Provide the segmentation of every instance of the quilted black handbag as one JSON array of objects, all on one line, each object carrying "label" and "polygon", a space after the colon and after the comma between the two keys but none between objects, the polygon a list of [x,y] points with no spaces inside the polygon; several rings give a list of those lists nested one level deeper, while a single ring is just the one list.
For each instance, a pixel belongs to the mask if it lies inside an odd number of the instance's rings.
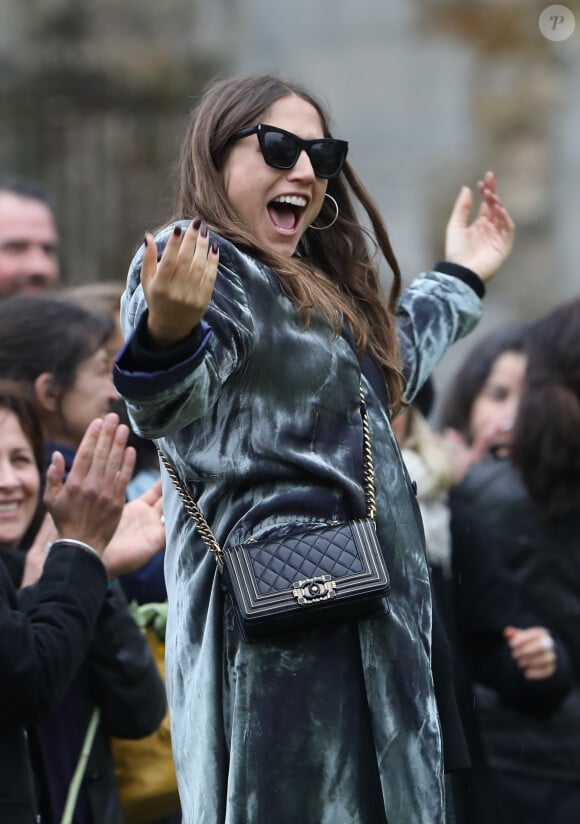
[{"label": "quilted black handbag", "polygon": [[374,473],[368,420],[364,395],[361,385],[361,413],[363,425],[363,459],[367,517],[362,519],[344,522],[335,522],[311,528],[301,524],[259,540],[250,537],[244,544],[220,547],[201,511],[165,455],[160,451],[160,458],[177,489],[187,511],[196,523],[201,536],[214,556],[231,598],[241,634],[245,641],[251,642],[304,628],[362,618],[378,612],[387,613],[389,609],[387,598],[390,588],[389,577],[376,533],[375,522],[376,511]]}]

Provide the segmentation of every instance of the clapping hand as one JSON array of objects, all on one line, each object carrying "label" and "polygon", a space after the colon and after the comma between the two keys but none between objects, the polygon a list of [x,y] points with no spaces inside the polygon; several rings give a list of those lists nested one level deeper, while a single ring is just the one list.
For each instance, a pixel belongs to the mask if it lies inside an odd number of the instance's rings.
[{"label": "clapping hand", "polygon": [[51,515],[47,513],[30,548],[26,553],[23,575],[20,585],[22,587],[28,586],[34,584],[41,576],[47,555],[47,550],[53,542],[58,539],[58,534]]},{"label": "clapping hand", "polygon": [[179,225],[173,229],[159,262],[157,262],[157,246],[152,235],[146,234],[141,276],[141,281],[148,308],[147,329],[154,346],[161,348],[172,344],[186,337],[199,322],[207,310],[216,280],[219,254],[217,244],[209,245],[208,227],[198,219],[192,221],[184,233]]},{"label": "clapping hand", "polygon": [[126,447],[129,430],[127,426],[119,423],[119,417],[114,413],[109,413],[102,419],[94,419],[87,429],[75,456],[70,472],[64,481],[65,462],[61,452],[54,451],[47,475],[44,503],[54,522],[58,538],[78,540],[91,546],[101,556],[117,528],[125,503],[126,486],[132,475],[136,457],[134,447]]},{"label": "clapping hand", "polygon": [[454,205],[447,227],[445,253],[446,260],[465,266],[475,272],[484,281],[489,281],[508,256],[512,248],[515,231],[514,223],[497,195],[495,175],[489,170],[478,184],[478,189],[482,197],[482,202],[475,220],[470,225],[468,222],[473,205],[473,196],[469,187],[462,187]]},{"label": "clapping hand", "polygon": [[[165,544],[165,529],[162,517],[162,493],[160,480],[141,496],[133,501],[125,503],[126,488],[135,466],[135,449],[126,445],[129,432],[127,425],[119,424],[119,417],[112,412],[103,419],[96,419],[89,426],[78,449],[68,476],[64,482],[64,457],[58,452],[54,453],[48,472],[44,501],[50,516],[44,522],[35,545],[39,553],[48,540],[69,539],[79,540],[91,546],[100,555],[110,579],[135,570],[151,559]],[[32,582],[32,569],[28,584]]]},{"label": "clapping hand", "polygon": [[113,578],[139,568],[146,563],[165,546],[165,529],[162,514],[162,495],[161,480],[159,480],[142,495],[124,506],[120,521],[115,533],[106,548],[103,557],[109,578]]}]

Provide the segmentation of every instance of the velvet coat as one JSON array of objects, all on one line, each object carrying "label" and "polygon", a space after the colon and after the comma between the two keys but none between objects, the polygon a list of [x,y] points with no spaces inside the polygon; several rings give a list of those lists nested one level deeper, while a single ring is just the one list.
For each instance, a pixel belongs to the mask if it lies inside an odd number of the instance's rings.
[{"label": "velvet coat", "polygon": [[[164,480],[164,507],[167,529],[166,576],[170,608],[167,630],[167,683],[175,758],[185,824],[262,824],[276,822],[379,824],[439,824],[445,817],[441,735],[430,666],[432,617],[428,569],[413,506],[412,494],[386,410],[363,376],[371,429],[378,503],[377,529],[391,577],[391,614],[250,646],[242,642],[215,564],[166,476]],[[258,537],[289,523],[315,524],[363,516],[365,512],[359,396],[360,366],[347,328],[338,337],[316,317],[306,331],[272,270],[215,235],[221,251],[217,283],[203,324],[191,334],[190,355],[144,368],[140,357],[146,306],[139,280],[142,249],[132,262],[121,307],[125,336],[137,330],[120,355],[115,370],[116,386],[127,401],[131,419],[139,435],[156,439],[189,488],[222,544]],[[449,345],[476,325],[482,307],[475,291],[456,277],[432,271],[418,278],[404,294],[399,310],[402,359],[411,399]],[[172,227],[156,238],[160,254]]]}]

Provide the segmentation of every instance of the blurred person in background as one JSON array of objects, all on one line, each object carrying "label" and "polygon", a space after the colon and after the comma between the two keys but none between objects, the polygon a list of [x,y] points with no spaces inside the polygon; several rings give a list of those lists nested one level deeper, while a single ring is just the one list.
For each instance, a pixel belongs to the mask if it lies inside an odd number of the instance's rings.
[{"label": "blurred person in background", "polygon": [[510,442],[526,369],[526,356],[524,352],[525,325],[514,321],[489,334],[475,344],[465,357],[447,391],[439,418],[439,427],[446,442],[453,452],[455,482],[459,482],[465,475],[472,463],[479,461],[488,454],[490,448],[499,449]]},{"label": "blurred person in background", "polygon": [[[417,498],[424,526],[426,550],[431,570],[436,615],[442,619],[453,650],[452,671],[471,760],[471,769],[451,775],[456,824],[496,824],[498,817],[497,805],[482,749],[481,740],[473,710],[473,692],[471,684],[474,673],[514,704],[542,712],[558,707],[571,688],[571,671],[567,651],[523,604],[518,588],[508,577],[494,548],[486,543],[484,552],[476,551],[477,542],[486,538],[471,528],[466,546],[460,545],[451,517],[450,492],[468,468],[464,455],[457,462],[457,443],[451,445],[432,428],[428,420],[434,400],[433,382],[426,383],[412,403],[394,419],[393,428],[401,445],[403,458],[417,489]],[[514,396],[498,378],[502,371],[488,370],[494,377],[489,383],[485,377],[488,368],[477,364],[477,355],[472,352],[467,357],[471,373],[479,373],[487,394],[495,395],[501,385],[500,397],[507,398],[508,415],[515,415]],[[476,432],[492,433],[498,413],[494,405],[481,409],[477,404]],[[454,583],[459,577],[461,581],[462,615],[460,625],[456,624]],[[527,647],[528,653],[512,657],[512,651]],[[504,345],[494,341],[494,354],[502,350]],[[504,407],[499,414],[500,426],[507,412]],[[475,461],[476,451],[470,451],[470,460]],[[467,396],[467,387],[463,382],[461,386]],[[528,678],[531,672],[538,678]],[[514,340],[510,334],[510,347]]]},{"label": "blurred person in background", "polygon": [[56,288],[59,282],[59,236],[53,211],[48,195],[40,184],[34,181],[0,175],[0,299],[19,294],[33,294]]},{"label": "blurred person in background", "polygon": [[[59,296],[80,306],[92,313],[103,315],[112,320],[112,330],[105,343],[111,371],[115,357],[123,342],[120,324],[120,299],[124,289],[124,284],[112,281],[93,283],[67,288],[59,291]],[[137,436],[131,428],[124,402],[117,397],[112,403],[115,410],[123,421],[130,426],[129,442],[136,450],[136,459],[135,470],[127,488],[127,499],[132,500],[139,497],[154,485],[160,479],[159,461],[156,446],[152,441]],[[134,572],[121,577],[120,581],[129,600],[135,600],[140,604],[151,602],[165,602],[167,597],[164,575],[164,551],[158,553],[147,563]]]},{"label": "blurred person in background", "polygon": [[[44,772],[47,776],[47,797],[53,815],[57,821],[78,758],[79,748],[95,701],[101,709],[103,718],[92,755],[101,761],[100,767],[88,772],[79,797],[76,822],[89,824],[122,820],[107,736],[140,737],[155,731],[164,714],[164,687],[145,639],[136,625],[119,582],[111,581],[89,658],[70,688],[65,699],[37,731]],[[37,403],[47,461],[56,449],[63,457],[66,473],[70,469],[87,425],[96,417],[104,417],[118,397],[112,383],[106,344],[112,328],[111,318],[91,313],[77,305],[49,295],[13,296],[0,302],[0,376],[17,381],[33,395]],[[165,533],[162,521],[161,486],[159,482],[142,496],[126,505],[114,541],[122,550],[127,543],[140,545],[144,561],[164,546]],[[116,685],[117,693],[113,703],[122,712],[123,718],[105,714],[113,692],[106,693],[104,684]],[[21,536],[24,544],[33,536]],[[128,703],[123,711],[123,694]]]},{"label": "blurred person in background", "polygon": [[[488,823],[522,821],[566,822],[567,806],[564,764],[579,757],[567,741],[576,734],[578,700],[573,650],[569,645],[571,614],[553,615],[566,600],[566,588],[579,585],[573,575],[566,585],[559,586],[558,555],[551,552],[557,528],[529,503],[529,496],[510,459],[516,438],[529,445],[530,414],[522,411],[530,408],[529,378],[538,370],[538,351],[547,345],[541,322],[528,328],[519,325],[489,336],[466,359],[450,389],[442,419],[464,437],[458,460],[466,474],[450,492],[454,599],[458,656],[464,678],[462,708],[472,750],[474,777],[464,797],[469,821]],[[540,556],[552,570],[541,582],[553,599],[554,610],[547,610],[541,599],[531,596],[526,574]],[[524,448],[538,473],[554,484],[559,472],[548,469],[565,445],[553,439],[554,452],[542,467],[542,456]],[[543,393],[543,411],[536,405],[537,426],[545,427],[545,419],[558,410],[548,404],[548,393]],[[553,354],[550,365],[557,385],[560,366]],[[533,777],[534,791],[528,793],[526,774]],[[558,743],[558,733],[569,725],[570,732]],[[521,797],[514,802],[511,792],[518,787]],[[567,557],[567,541],[562,542],[562,556]],[[544,747],[552,747],[552,757],[543,752]],[[562,802],[552,803],[562,790]]]},{"label": "blurred person in background", "polygon": [[[580,637],[578,630],[580,615],[580,476],[580,300],[562,306],[530,325],[526,338],[527,367],[512,439],[505,453],[474,465],[454,495],[456,507],[461,507],[464,539],[467,543],[474,531],[486,539],[464,549],[463,556],[493,546],[520,593],[525,607],[534,613],[565,647],[569,655],[574,677],[574,688],[556,709],[548,702],[535,713],[523,712],[528,706],[505,701],[503,696],[480,682],[476,688],[478,720],[496,790],[504,810],[503,822],[525,821],[530,824],[573,824],[580,816]],[[532,641],[513,654],[519,655],[532,653]],[[543,642],[549,650],[551,641]]]},{"label": "blurred person in background", "polygon": [[64,455],[68,467],[90,420],[109,412],[118,400],[118,395],[112,383],[106,346],[113,329],[113,323],[107,316],[91,313],[54,295],[33,295],[10,297],[0,303],[2,344],[0,348],[0,376],[22,381],[34,393],[41,411],[41,421],[48,454],[57,445]]},{"label": "blurred person in background", "polygon": [[409,474],[417,489],[417,499],[422,517],[427,555],[434,579],[449,579],[451,574],[451,552],[450,521],[447,494],[456,479],[451,449],[433,430],[428,420],[434,401],[434,382],[430,377],[421,388],[412,403],[402,409],[393,421],[393,429]]},{"label": "blurred person in background", "polygon": [[[112,321],[112,331],[105,343],[111,369],[116,355],[123,342],[120,324],[120,300],[125,284],[113,281],[74,286],[59,291],[59,296],[80,306],[91,313],[105,316]],[[165,550],[163,549],[137,569],[119,576],[119,581],[129,601],[146,606],[149,615],[158,614],[166,615],[167,594],[164,573]],[[132,501],[144,494],[160,480],[159,458],[155,444],[151,441],[137,436],[131,427],[124,402],[119,399],[112,404],[122,421],[130,427],[129,442],[135,449],[136,457],[134,472],[127,486],[127,500]],[[135,762],[134,751],[126,753],[128,745],[124,744],[122,765],[123,773],[131,768],[128,762]],[[157,820],[154,824],[174,824],[182,819],[177,813],[169,819]],[[135,811],[128,807],[123,810],[134,820],[142,817],[142,811]],[[119,744],[114,743],[114,756],[119,759]],[[163,727],[158,733],[162,737],[168,733]],[[138,742],[137,748],[147,746],[147,742]],[[149,809],[155,809],[149,798]],[[153,822],[153,816],[146,820]],[[120,801],[124,804],[123,794]],[[162,651],[157,653],[162,657]]]},{"label": "blurred person in background", "polygon": [[[75,765],[93,706],[99,705],[102,719],[90,752],[87,777],[79,796],[74,822],[120,822],[114,776],[109,763],[106,730],[137,737],[148,733],[158,722],[164,707],[163,689],[148,659],[148,650],[131,619],[120,618],[107,589],[107,577],[137,566],[142,549],[125,541],[121,553],[114,537],[124,505],[125,487],[133,468],[134,452],[125,449],[128,431],[113,413],[90,423],[65,481],[63,456],[55,452],[47,472],[43,506],[41,499],[44,455],[41,429],[33,397],[17,383],[0,380],[0,667],[0,818],[8,824],[30,824],[34,821],[59,824],[65,800],[54,795],[50,774],[65,767],[61,757],[64,747],[76,741]],[[20,550],[21,542],[36,517],[48,510],[31,552],[42,556],[42,563],[27,571],[30,585],[20,589],[28,556]],[[52,730],[59,738],[52,744],[51,763],[44,749],[41,730],[44,721],[65,703],[69,723]],[[84,703],[69,704],[72,684],[85,682]],[[71,777],[61,789],[66,797]]]},{"label": "blurred person in background", "polygon": [[111,318],[113,324],[110,335],[106,342],[106,350],[110,357],[111,369],[115,358],[124,341],[120,325],[120,299],[124,289],[124,283],[113,281],[102,281],[97,283],[91,283],[68,287],[59,290],[59,296],[69,301],[76,303],[92,313],[102,314]]}]

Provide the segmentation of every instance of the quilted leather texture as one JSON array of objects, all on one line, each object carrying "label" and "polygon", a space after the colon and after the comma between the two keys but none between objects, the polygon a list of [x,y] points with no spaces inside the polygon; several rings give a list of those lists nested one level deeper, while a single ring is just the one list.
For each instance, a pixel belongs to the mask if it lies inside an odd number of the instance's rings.
[{"label": "quilted leather texture", "polygon": [[291,587],[295,582],[323,574],[328,574],[334,579],[363,572],[363,564],[349,523],[286,536],[278,541],[270,539],[266,546],[260,546],[253,550],[250,544],[245,547],[251,559],[257,590],[262,594]]},{"label": "quilted leather texture", "polygon": [[[391,587],[372,519],[362,519],[266,539],[224,549],[224,577],[231,596],[242,637],[250,643],[283,632],[290,632],[341,620],[354,620],[371,615],[389,613],[387,596]],[[319,597],[306,587],[293,585],[309,579],[308,584],[318,588],[322,575],[326,581]]]}]

